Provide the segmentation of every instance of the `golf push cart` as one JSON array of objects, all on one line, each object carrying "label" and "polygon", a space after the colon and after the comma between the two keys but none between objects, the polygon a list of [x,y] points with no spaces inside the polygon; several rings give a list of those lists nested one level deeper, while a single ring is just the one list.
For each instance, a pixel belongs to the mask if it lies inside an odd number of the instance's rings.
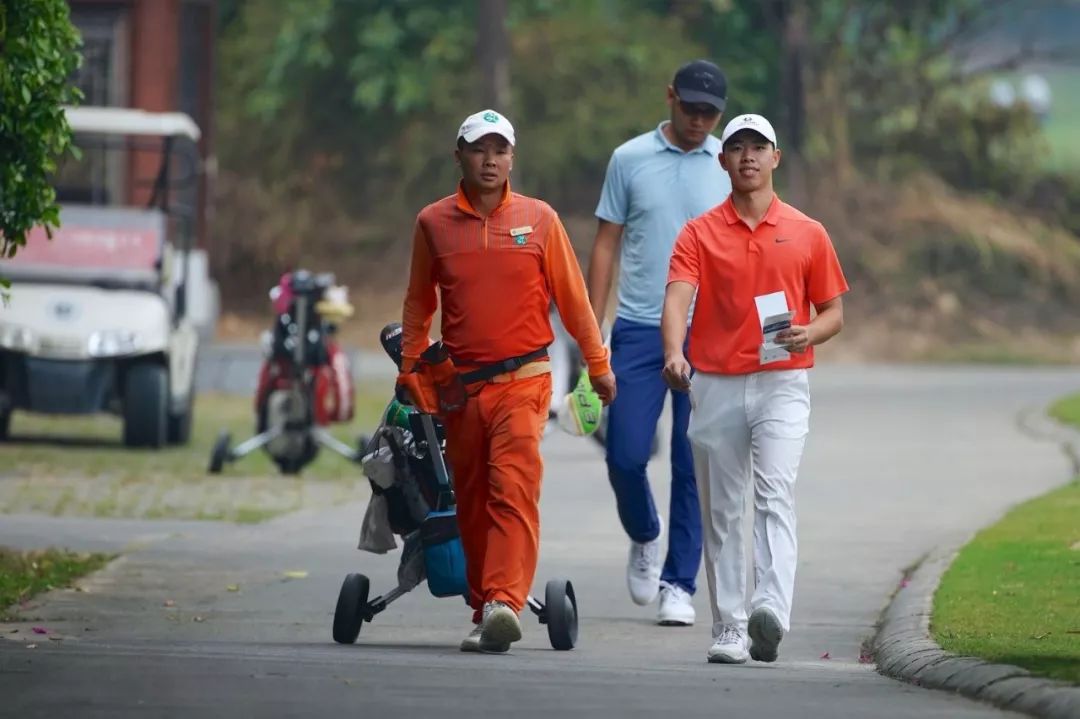
[{"label": "golf push cart", "polygon": [[226,463],[235,461],[260,448],[264,448],[283,474],[295,474],[316,458],[319,447],[326,447],[353,461],[358,461],[368,439],[359,436],[356,448],[350,447],[330,434],[326,427],[331,424],[351,421],[354,413],[354,388],[348,360],[335,338],[338,323],[352,315],[353,309],[346,299],[346,287],[335,285],[334,275],[327,273],[317,274],[302,269],[284,274],[269,294],[275,310],[274,327],[263,335],[264,360],[261,367],[255,396],[256,434],[231,448],[231,433],[222,430],[213,446],[208,469],[210,473],[220,473]]},{"label": "golf push cart", "polygon": [[[451,473],[445,462],[445,430],[438,418],[420,411],[407,402],[407,398],[397,396],[390,402],[361,462],[373,490],[361,531],[359,549],[381,554],[396,547],[395,534],[404,541],[397,574],[397,587],[386,593],[370,599],[370,579],[361,573],[348,573],[340,589],[334,615],[332,636],[335,642],[349,644],[356,642],[364,622],[370,622],[391,603],[427,579],[429,589],[435,597],[468,597],[463,554],[456,522],[456,510]],[[578,642],[578,610],[574,587],[568,579],[552,579],[546,583],[543,603],[529,595],[526,605],[547,628],[550,645],[557,650],[571,650]],[[402,359],[401,324],[391,322],[380,334],[382,345],[400,370]]]}]

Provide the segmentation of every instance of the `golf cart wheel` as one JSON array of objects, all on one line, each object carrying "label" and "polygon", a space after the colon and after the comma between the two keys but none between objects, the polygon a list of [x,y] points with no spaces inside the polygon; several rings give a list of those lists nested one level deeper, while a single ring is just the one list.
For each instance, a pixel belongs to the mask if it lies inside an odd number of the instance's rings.
[{"label": "golf cart wheel", "polygon": [[213,474],[217,474],[221,472],[228,457],[229,449],[231,438],[230,432],[223,431],[219,433],[212,449],[210,462],[208,468],[209,473]]},{"label": "golf cart wheel", "polygon": [[149,362],[142,362],[130,366],[125,373],[124,384],[123,417],[124,424],[123,429],[124,444],[130,447],[148,447],[159,448],[165,444],[167,431],[168,375],[166,368],[160,364]]},{"label": "golf cart wheel", "polygon": [[169,413],[167,420],[167,428],[166,432],[168,444],[185,445],[190,441],[193,420],[194,406],[193,398],[189,397],[178,413]]},{"label": "golf cart wheel", "polygon": [[361,629],[363,621],[363,610],[366,606],[369,592],[369,581],[366,576],[355,573],[349,573],[346,577],[341,587],[335,611],[333,625],[333,638],[335,642],[342,644],[351,644],[355,642]]},{"label": "golf cart wheel", "polygon": [[576,645],[578,637],[578,611],[575,593],[571,581],[563,579],[554,579],[547,582],[545,593],[545,615],[550,643],[555,650],[563,651],[572,649]]}]

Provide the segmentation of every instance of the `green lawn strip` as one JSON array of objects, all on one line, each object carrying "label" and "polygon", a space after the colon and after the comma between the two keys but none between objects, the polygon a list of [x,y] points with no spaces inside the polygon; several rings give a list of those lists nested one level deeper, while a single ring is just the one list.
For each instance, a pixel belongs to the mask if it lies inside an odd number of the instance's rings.
[{"label": "green lawn strip", "polygon": [[[73,473],[83,476],[108,475],[139,480],[152,476],[205,477],[213,443],[222,429],[231,432],[233,446],[255,433],[255,423],[252,399],[245,396],[204,393],[197,396],[192,437],[189,444],[156,450],[127,448],[122,445],[122,421],[111,415],[64,416],[40,415],[16,411],[12,418],[10,441],[5,444],[0,474],[13,473],[25,476],[43,476]],[[392,386],[358,388],[353,422],[328,426],[330,432],[351,447],[360,433],[370,434],[376,426],[379,415],[391,398]],[[320,449],[319,456],[303,470],[305,478],[334,479],[356,472],[356,466],[330,450]],[[277,468],[263,450],[259,450],[224,468],[224,474],[233,476],[277,474]]]},{"label": "green lawn strip", "polygon": [[1056,69],[1045,73],[1053,94],[1050,119],[1044,130],[1048,143],[1053,151],[1044,156],[1044,163],[1051,169],[1062,171],[1073,171],[1080,167],[1080,150],[1074,141],[1076,124],[1080,119],[1080,72],[1071,67]]},{"label": "green lawn strip", "polygon": [[978,533],[961,551],[944,576],[934,598],[931,628],[936,640],[947,651],[1026,668],[1036,674],[1080,684],[1080,480],[1066,486],[1014,508],[1002,520]]},{"label": "green lawn strip", "polygon": [[[254,416],[251,397],[205,393],[197,397],[192,438],[188,445],[157,450],[130,449],[123,446],[121,420],[107,415],[81,416],[51,416],[14,412],[10,439],[4,443],[0,471],[0,512],[22,512],[77,516],[197,519],[256,522],[297,509],[326,506],[356,498],[368,488],[359,466],[324,447],[299,476],[283,476],[262,449],[226,466],[219,476],[206,472],[212,446],[220,430],[231,431],[234,445],[254,433]],[[355,446],[358,435],[372,433],[392,395],[392,379],[383,384],[369,383],[357,387],[354,420],[328,427],[332,434],[349,446]]]},{"label": "green lawn strip", "polygon": [[1060,399],[1050,406],[1049,411],[1050,415],[1059,421],[1080,428],[1080,392]]},{"label": "green lawn strip", "polygon": [[70,586],[75,579],[101,568],[112,558],[107,555],[95,553],[76,553],[60,549],[35,550],[26,552],[0,547],[0,619],[5,618],[7,609],[40,593],[55,588]]}]

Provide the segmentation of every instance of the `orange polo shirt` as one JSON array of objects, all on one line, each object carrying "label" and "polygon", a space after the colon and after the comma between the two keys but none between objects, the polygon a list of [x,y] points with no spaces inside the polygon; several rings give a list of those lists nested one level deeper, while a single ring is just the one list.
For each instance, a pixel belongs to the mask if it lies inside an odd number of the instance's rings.
[{"label": "orange polo shirt", "polygon": [[512,192],[508,183],[501,203],[485,218],[473,208],[460,183],[457,193],[425,207],[418,215],[415,227],[410,279],[403,310],[403,355],[409,368],[428,345],[431,323],[440,298],[442,303],[441,338],[454,360],[464,366],[478,366],[529,353],[553,342],[554,336],[549,318],[549,306],[553,299],[565,327],[578,343],[592,377],[610,372],[609,358],[589,303],[584,280],[568,237],[556,212],[545,202]]},{"label": "orange polo shirt", "polygon": [[668,282],[683,281],[694,285],[698,291],[689,336],[689,361],[696,371],[728,375],[812,367],[814,362],[813,347],[802,353],[792,353],[789,360],[761,365],[758,351],[763,338],[755,297],[783,290],[789,309],[794,311],[793,325],[809,324],[811,304],[818,305],[840,296],[849,289],[829,236],[821,224],[775,197],[761,222],[753,232],[738,215],[730,199],[686,224],[676,241],[669,267]]}]

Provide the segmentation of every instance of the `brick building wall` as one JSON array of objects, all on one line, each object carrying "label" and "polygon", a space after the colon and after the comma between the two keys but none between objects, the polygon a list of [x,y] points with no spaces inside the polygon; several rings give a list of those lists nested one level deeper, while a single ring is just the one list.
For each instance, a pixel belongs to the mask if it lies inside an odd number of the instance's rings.
[{"label": "brick building wall", "polygon": [[[217,19],[217,0],[69,0],[73,21],[82,33],[84,41],[84,63],[76,79],[86,96],[82,104],[130,107],[154,111],[180,111],[189,114],[201,128],[200,152],[208,161],[208,170],[213,168],[214,125],[213,84],[215,31]],[[158,158],[146,153],[133,153],[126,165],[107,167],[108,186],[112,192],[140,205],[149,198],[150,188],[141,185],[157,170]],[[197,246],[205,247],[206,242],[211,172],[205,172],[197,186],[179,200],[197,206]]]}]

